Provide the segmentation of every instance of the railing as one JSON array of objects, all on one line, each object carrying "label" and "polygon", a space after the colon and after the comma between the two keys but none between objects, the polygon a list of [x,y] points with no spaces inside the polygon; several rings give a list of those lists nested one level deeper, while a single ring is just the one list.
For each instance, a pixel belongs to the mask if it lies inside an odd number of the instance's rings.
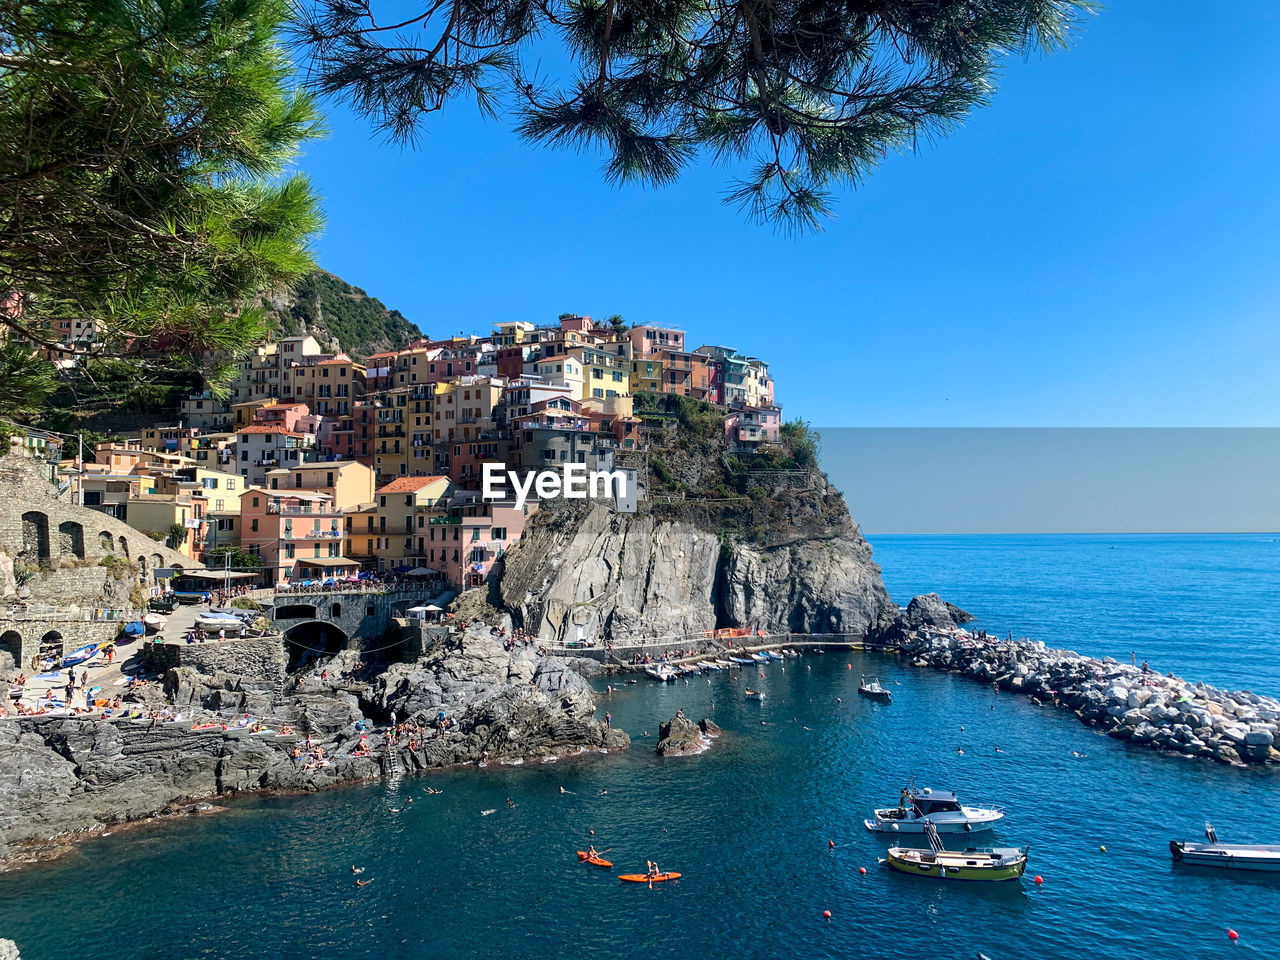
[{"label": "railing", "polygon": [[456,525],[461,524],[462,518],[449,516],[451,517],[437,517],[428,519],[428,523],[433,525],[444,524]]},{"label": "railing", "polygon": [[267,513],[294,515],[325,516],[342,516],[341,511],[333,508],[312,509],[309,507],[275,504],[268,503]]},{"label": "railing", "polygon": [[64,607],[48,604],[18,604],[0,611],[0,620],[23,621],[48,621],[52,620],[78,622],[104,623],[135,620],[142,616],[140,612],[131,608],[96,608]]},{"label": "railing", "polygon": [[295,533],[293,530],[285,530],[282,534],[282,539],[289,540],[332,539],[341,539],[344,533],[340,530],[316,531],[303,531]]}]

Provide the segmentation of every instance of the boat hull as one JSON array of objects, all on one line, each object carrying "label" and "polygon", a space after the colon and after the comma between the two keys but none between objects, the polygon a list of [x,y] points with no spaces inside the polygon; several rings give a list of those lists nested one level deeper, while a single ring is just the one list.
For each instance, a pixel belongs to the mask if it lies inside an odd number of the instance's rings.
[{"label": "boat hull", "polygon": [[936,879],[988,882],[1014,881],[1021,878],[1026,869],[1027,857],[1022,851],[1012,850],[999,854],[969,851],[947,851],[939,852],[902,848],[889,848],[885,864],[897,872]]},{"label": "boat hull", "polygon": [[[863,821],[865,826],[870,832],[905,834],[924,834],[926,820],[921,818],[910,820],[893,820],[871,819]],[[1002,815],[990,819],[963,821],[932,821],[939,835],[954,835],[987,831],[992,830]]]},{"label": "boat hull", "polygon": [[1170,847],[1174,860],[1188,865],[1225,869],[1272,873],[1280,873],[1280,846],[1219,845],[1181,843],[1173,840]]}]

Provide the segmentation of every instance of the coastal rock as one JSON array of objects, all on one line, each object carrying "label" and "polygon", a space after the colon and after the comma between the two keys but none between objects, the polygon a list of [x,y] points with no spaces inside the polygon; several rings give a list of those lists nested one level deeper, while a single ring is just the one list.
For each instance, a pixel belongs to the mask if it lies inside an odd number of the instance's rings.
[{"label": "coastal rock", "polygon": [[966,675],[985,683],[996,683],[1001,689],[1028,692],[1036,703],[1051,702],[1075,712],[1083,722],[1102,728],[1112,737],[1164,750],[1212,758],[1231,764],[1275,762],[1280,754],[1276,723],[1268,718],[1280,709],[1280,701],[1245,691],[1228,693],[1200,683],[1191,684],[1172,676],[1163,676],[1108,658],[1094,659],[1069,651],[1047,649],[1042,643],[1000,641],[977,636],[955,627],[937,626],[943,609],[938,598],[916,598],[897,624],[911,623],[912,629],[897,632],[892,642],[912,663]]},{"label": "coastal rock", "polygon": [[0,938],[0,960],[20,960],[19,953],[16,944],[11,940]]},{"label": "coastal rock", "polygon": [[[448,764],[627,749],[630,737],[596,719],[593,690],[564,660],[541,656],[533,646],[505,651],[502,638],[480,629],[432,646],[418,662],[392,665],[369,682],[326,689],[314,677],[300,678],[300,694],[268,697],[259,678],[170,670],[163,685],[184,709],[182,721],[37,717],[9,718],[0,727],[0,858],[13,854],[17,845],[42,842],[61,835],[94,832],[109,824],[194,809],[200,799],[266,789],[304,790]],[[391,742],[370,718],[386,719],[394,709],[400,721],[419,720],[423,725]],[[232,722],[247,713],[267,728],[260,733]],[[356,653],[349,651],[331,661],[345,671],[354,664]],[[432,726],[442,709],[450,722],[445,730]],[[314,748],[324,752],[315,759],[299,756]],[[147,685],[163,701],[160,684]]]},{"label": "coastal rock", "polygon": [[563,500],[553,509],[545,509],[507,556],[500,591],[504,606],[525,630],[551,642],[601,637],[617,642],[657,637],[700,637],[707,631],[726,626],[748,627],[774,634],[797,632],[849,634],[859,638],[889,627],[893,609],[868,545],[843,509],[843,522],[831,528],[779,530],[766,543],[726,541],[718,530],[683,520],[660,520],[650,513],[618,514],[598,503],[579,505]]},{"label": "coastal rock", "polygon": [[656,752],[664,756],[680,756],[691,755],[703,752],[707,746],[700,725],[678,714],[670,720],[660,724]]}]

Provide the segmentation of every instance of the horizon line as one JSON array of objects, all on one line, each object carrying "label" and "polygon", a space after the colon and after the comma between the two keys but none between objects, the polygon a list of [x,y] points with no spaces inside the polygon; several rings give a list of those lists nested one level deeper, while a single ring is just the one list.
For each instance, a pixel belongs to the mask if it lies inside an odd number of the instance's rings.
[{"label": "horizon line", "polygon": [[1228,535],[1266,535],[1280,537],[1280,531],[1274,530],[1137,530],[1115,531],[907,531],[880,531],[870,534],[859,523],[858,530],[865,536],[1001,536],[1133,536],[1156,535],[1189,536]]}]

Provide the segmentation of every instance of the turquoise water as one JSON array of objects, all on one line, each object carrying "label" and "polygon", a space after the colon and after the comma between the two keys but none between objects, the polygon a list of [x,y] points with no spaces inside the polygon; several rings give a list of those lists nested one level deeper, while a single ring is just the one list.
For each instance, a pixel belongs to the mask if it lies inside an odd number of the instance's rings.
[{"label": "turquoise water", "polygon": [[[82,845],[66,860],[0,876],[0,935],[17,939],[25,960],[54,960],[91,953],[119,958],[468,958],[588,955],[645,959],[677,952],[688,957],[972,958],[980,949],[995,960],[1272,957],[1280,947],[1280,879],[1174,868],[1167,853],[1169,838],[1196,838],[1210,817],[1224,840],[1280,841],[1280,775],[1270,770],[1235,770],[1131,747],[1093,732],[1069,716],[955,677],[914,669],[891,657],[821,655],[768,666],[748,678],[769,695],[763,703],[745,700],[729,673],[662,686],[645,680],[602,698],[614,721],[637,738],[631,752],[547,764],[462,770],[299,797],[250,799],[221,815],[126,831]],[[875,864],[885,845],[859,825],[874,805],[891,805],[907,778],[1010,808],[998,842],[1031,846],[1029,875],[1021,884],[964,885],[889,874]],[[690,717],[712,716],[727,731],[711,750],[697,757],[660,759],[652,751],[657,724],[681,706]],[[677,884],[626,885],[573,856],[593,840],[621,870],[642,870],[646,858],[685,875]],[[867,702],[854,693],[862,671],[878,672],[896,694],[891,706]],[[896,567],[906,551],[928,554],[920,543],[883,547],[890,587],[905,598],[909,589]],[[1159,656],[1200,658],[1171,640]],[[355,888],[351,865],[361,864],[368,887]],[[1010,609],[1019,624],[1038,624],[1025,608]],[[1075,619],[1100,618],[1078,603]]]}]

